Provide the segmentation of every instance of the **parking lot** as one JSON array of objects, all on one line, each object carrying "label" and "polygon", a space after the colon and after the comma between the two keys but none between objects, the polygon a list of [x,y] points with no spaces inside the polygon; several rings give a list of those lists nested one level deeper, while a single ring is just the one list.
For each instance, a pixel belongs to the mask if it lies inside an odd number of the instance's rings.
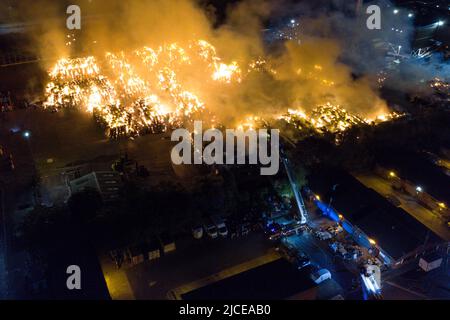
[{"label": "parking lot", "polygon": [[324,268],[329,270],[332,276],[332,280],[343,292],[352,291],[352,280],[356,276],[350,272],[342,260],[334,256],[329,248],[312,234],[313,233],[305,232],[301,234],[286,237],[284,241],[292,245],[299,250],[299,252],[306,254],[310,259],[312,264],[319,268]]}]

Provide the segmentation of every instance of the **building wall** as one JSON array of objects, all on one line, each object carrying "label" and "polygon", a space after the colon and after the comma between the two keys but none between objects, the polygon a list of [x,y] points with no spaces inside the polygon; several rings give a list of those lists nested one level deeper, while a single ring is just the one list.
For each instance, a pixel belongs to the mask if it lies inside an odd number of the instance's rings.
[{"label": "building wall", "polygon": [[121,184],[121,180],[120,176],[117,172],[111,171],[99,171],[95,172],[92,172],[77,179],[75,179],[69,182],[69,186],[72,193],[81,192],[87,188],[91,188],[98,191],[102,197],[104,201],[114,200],[118,195]]}]

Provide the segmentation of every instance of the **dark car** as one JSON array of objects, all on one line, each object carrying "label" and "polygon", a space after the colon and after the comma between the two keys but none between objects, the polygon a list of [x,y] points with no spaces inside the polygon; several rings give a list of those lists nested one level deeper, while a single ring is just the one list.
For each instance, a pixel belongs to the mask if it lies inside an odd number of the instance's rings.
[{"label": "dark car", "polygon": [[300,253],[295,259],[295,265],[296,265],[298,269],[302,269],[305,267],[310,265],[311,263],[310,259],[304,254]]},{"label": "dark car", "polygon": [[265,233],[269,235],[269,239],[271,240],[275,240],[282,236],[282,232],[283,232],[281,225],[280,225],[277,223],[271,223],[267,225],[265,229]]}]

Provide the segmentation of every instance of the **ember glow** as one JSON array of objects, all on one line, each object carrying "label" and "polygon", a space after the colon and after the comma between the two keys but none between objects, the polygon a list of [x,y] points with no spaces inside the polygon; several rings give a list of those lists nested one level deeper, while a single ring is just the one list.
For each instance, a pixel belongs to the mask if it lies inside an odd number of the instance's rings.
[{"label": "ember glow", "polygon": [[[205,106],[200,97],[195,93],[185,89],[178,77],[177,70],[186,66],[190,66],[194,60],[202,60],[202,65],[210,75],[211,81],[227,84],[234,82],[240,82],[240,69],[236,62],[226,64],[216,55],[214,47],[205,41],[199,41],[189,45],[187,50],[175,43],[154,49],[146,47],[131,53],[107,53],[101,61],[95,57],[91,57],[71,59],[60,59],[49,72],[51,81],[46,88],[46,100],[43,107],[58,110],[67,107],[74,107],[93,114],[99,123],[103,124],[111,137],[123,135],[135,135],[150,132],[158,132],[165,131],[169,127],[179,126],[193,116],[204,112]],[[145,71],[145,77],[136,71],[142,67]],[[208,119],[213,123],[215,118]]]},{"label": "ember glow", "polygon": [[444,81],[438,78],[434,78],[430,83],[430,87],[434,89],[439,92],[446,93],[448,94],[450,90],[450,83]]},{"label": "ember glow", "polygon": [[334,105],[329,102],[324,105],[317,107],[308,115],[302,110],[289,109],[287,113],[278,118],[281,119],[295,126],[300,129],[303,127],[311,127],[320,133],[326,132],[337,133],[343,132],[353,126],[365,124],[372,125],[391,120],[401,117],[402,115],[394,112],[390,113],[384,113],[379,115],[374,119],[366,119],[350,113],[340,105]]}]

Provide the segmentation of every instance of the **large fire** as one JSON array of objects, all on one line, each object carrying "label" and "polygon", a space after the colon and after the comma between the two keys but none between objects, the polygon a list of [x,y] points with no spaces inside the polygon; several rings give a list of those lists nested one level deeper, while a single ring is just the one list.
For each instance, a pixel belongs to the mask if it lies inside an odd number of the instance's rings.
[{"label": "large fire", "polygon": [[[229,65],[224,63],[217,57],[214,47],[204,41],[200,41],[191,44],[187,50],[175,43],[154,49],[146,47],[128,54],[121,52],[117,54],[107,52],[102,62],[93,57],[59,60],[49,72],[51,81],[46,88],[46,100],[44,107],[58,110],[65,107],[76,107],[93,114],[99,122],[105,125],[111,136],[140,134],[148,132],[164,131],[170,126],[177,126],[197,113],[204,112],[205,106],[201,99],[193,92],[184,89],[177,77],[177,69],[184,65],[191,65],[194,56],[203,60],[203,64],[210,72],[212,81],[228,83],[235,81],[240,81],[240,70],[235,61]],[[138,74],[139,63],[145,68],[150,77],[142,78]]]},{"label": "large fire", "polygon": [[[147,47],[131,52],[107,53],[102,57],[90,57],[70,59],[60,59],[49,71],[50,81],[46,88],[46,100],[43,107],[58,110],[68,107],[78,108],[93,114],[96,120],[106,128],[110,137],[137,135],[148,133],[161,132],[180,126],[194,119],[207,119],[211,126],[215,126],[215,117],[205,104],[203,92],[187,89],[191,73],[203,75],[202,81],[216,83],[225,88],[232,84],[240,84],[250,72],[265,72],[274,75],[278,72],[263,59],[259,57],[244,68],[240,67],[236,61],[227,64],[217,55],[215,47],[206,41],[198,40],[184,46],[174,43],[154,48]],[[340,106],[327,103],[313,110],[309,115],[298,109],[286,109],[286,113],[281,118],[291,124],[296,124],[300,130],[299,120],[305,121],[319,132],[326,130],[334,133],[344,131],[354,125],[374,122],[349,113]],[[254,128],[261,119],[253,115],[246,115],[238,125],[239,127]],[[375,122],[389,120],[398,116],[397,114],[381,114]],[[334,81],[326,79],[319,79],[324,86],[334,86]],[[280,118],[274,115],[264,115],[264,121]],[[322,66],[315,65],[313,69],[321,71]]]}]

